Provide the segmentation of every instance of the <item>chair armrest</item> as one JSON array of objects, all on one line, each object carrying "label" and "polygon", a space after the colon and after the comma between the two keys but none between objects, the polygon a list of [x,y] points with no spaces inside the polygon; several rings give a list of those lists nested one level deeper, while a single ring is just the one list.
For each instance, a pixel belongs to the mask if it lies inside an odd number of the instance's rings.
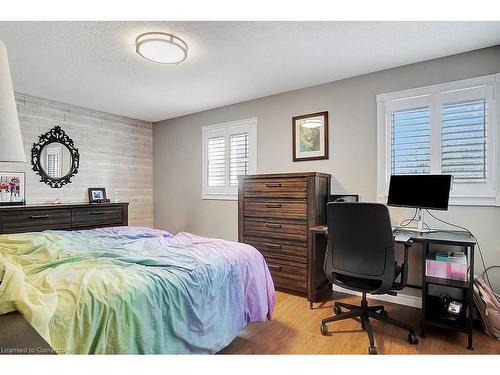
[{"label": "chair armrest", "polygon": [[409,248],[411,247],[411,243],[409,242],[405,242],[404,244],[403,242],[404,250],[404,258],[403,262],[401,266],[402,267],[401,276],[401,281],[398,283],[394,283],[392,290],[401,290],[406,287],[408,275],[408,258]]}]

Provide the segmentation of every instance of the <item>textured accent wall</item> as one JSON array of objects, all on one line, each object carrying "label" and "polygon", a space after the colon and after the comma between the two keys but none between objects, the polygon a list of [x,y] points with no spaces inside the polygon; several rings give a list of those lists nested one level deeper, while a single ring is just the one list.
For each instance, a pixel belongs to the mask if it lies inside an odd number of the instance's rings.
[{"label": "textured accent wall", "polygon": [[[87,187],[106,187],[108,198],[114,200],[114,189],[117,189],[118,201],[129,202],[129,224],[153,227],[153,158],[152,123],[127,118],[17,93],[16,98],[27,163],[0,163],[0,171],[18,171],[26,173],[26,196],[28,204],[36,204],[47,203],[57,198],[61,199],[63,203],[88,202]],[[39,135],[46,132],[56,125],[60,126],[73,140],[80,153],[80,170],[74,177],[71,184],[55,189],[39,181],[39,177],[31,168],[31,150],[33,143],[38,142]]]}]

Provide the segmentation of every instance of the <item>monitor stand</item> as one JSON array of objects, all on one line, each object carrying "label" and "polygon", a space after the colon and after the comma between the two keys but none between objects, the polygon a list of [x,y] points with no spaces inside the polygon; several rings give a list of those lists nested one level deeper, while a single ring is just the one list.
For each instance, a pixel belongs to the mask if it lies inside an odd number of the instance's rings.
[{"label": "monitor stand", "polygon": [[424,221],[423,219],[424,213],[422,209],[418,208],[417,211],[417,228],[399,227],[396,229],[400,229],[406,231],[421,233],[427,233],[436,232],[436,230],[424,228]]}]

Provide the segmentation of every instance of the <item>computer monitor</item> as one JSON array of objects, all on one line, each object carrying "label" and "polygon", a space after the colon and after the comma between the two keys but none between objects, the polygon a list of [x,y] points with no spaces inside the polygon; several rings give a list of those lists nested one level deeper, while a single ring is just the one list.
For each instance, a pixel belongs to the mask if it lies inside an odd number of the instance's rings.
[{"label": "computer monitor", "polygon": [[422,209],[444,210],[448,209],[449,196],[452,180],[452,175],[391,175],[387,205],[392,206],[417,208],[418,220],[418,224],[417,231],[422,232],[428,231],[423,228],[423,220]]}]

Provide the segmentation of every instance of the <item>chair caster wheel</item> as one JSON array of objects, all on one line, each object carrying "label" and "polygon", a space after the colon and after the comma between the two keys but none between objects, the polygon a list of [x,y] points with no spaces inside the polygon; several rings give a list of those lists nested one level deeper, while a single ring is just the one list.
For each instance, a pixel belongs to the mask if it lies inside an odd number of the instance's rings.
[{"label": "chair caster wheel", "polygon": [[387,317],[388,317],[388,315],[387,311],[383,310],[381,310],[380,313],[382,316]]},{"label": "chair caster wheel", "polygon": [[338,315],[342,313],[342,311],[340,307],[341,306],[334,306],[334,310],[333,308],[335,315]]},{"label": "chair caster wheel", "polygon": [[320,328],[321,334],[324,336],[328,336],[329,334],[327,326],[324,324],[322,324]]},{"label": "chair caster wheel", "polygon": [[415,345],[417,345],[419,341],[419,340],[418,336],[414,333],[410,333],[408,336],[408,340],[410,344]]},{"label": "chair caster wheel", "polygon": [[379,354],[378,350],[376,346],[369,346],[369,354],[371,355],[375,355]]}]

